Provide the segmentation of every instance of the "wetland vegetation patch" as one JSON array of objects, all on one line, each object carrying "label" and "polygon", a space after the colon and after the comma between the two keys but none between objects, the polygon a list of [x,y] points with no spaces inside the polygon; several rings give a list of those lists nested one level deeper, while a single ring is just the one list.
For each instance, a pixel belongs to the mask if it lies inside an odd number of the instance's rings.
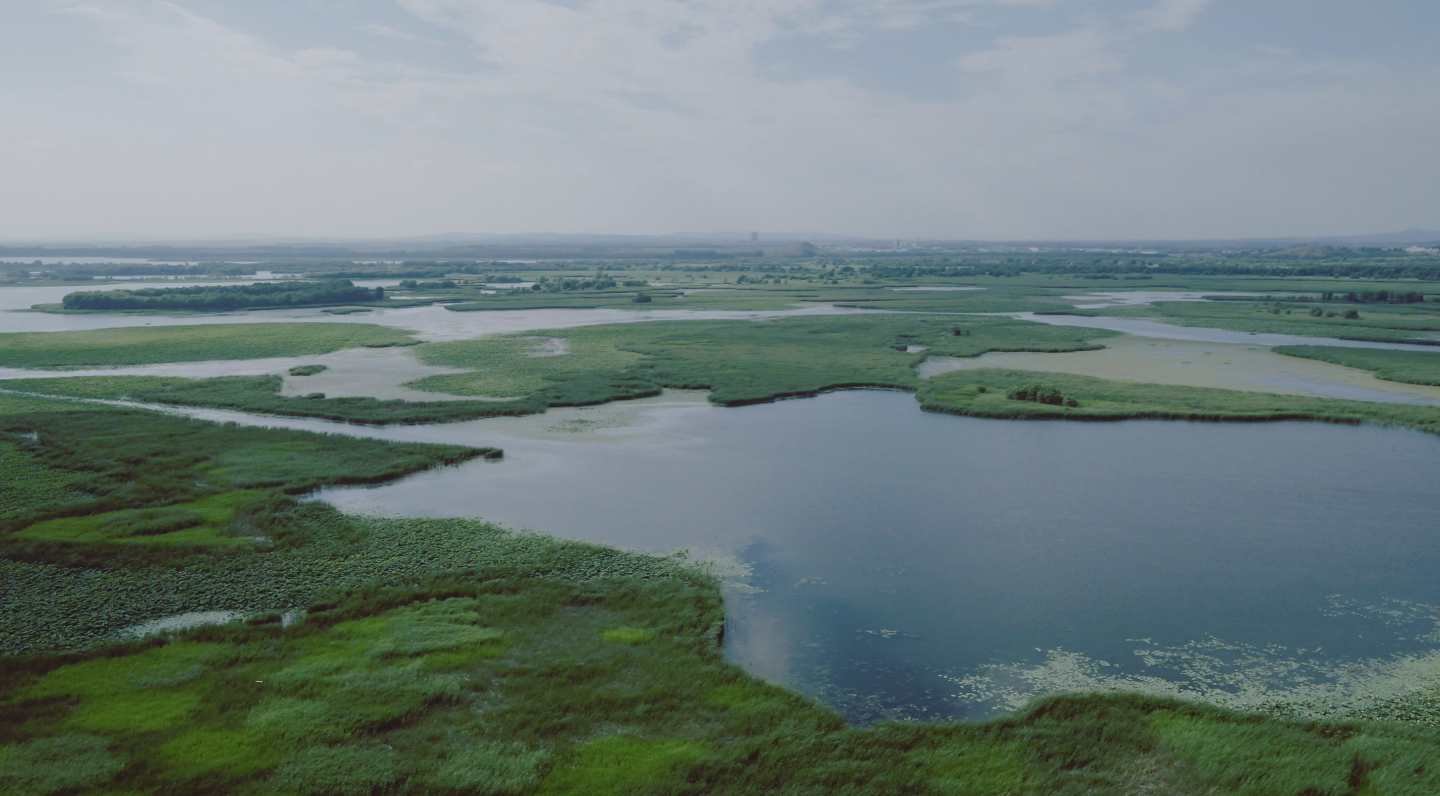
[{"label": "wetland vegetation patch", "polygon": [[53,332],[25,332],[0,334],[0,366],[18,368],[68,368],[125,366],[177,362],[254,359],[322,354],[346,348],[387,345],[410,345],[416,342],[409,331],[367,324],[333,323],[255,323],[179,326],[130,327],[98,330]]},{"label": "wetland vegetation patch", "polygon": [[1280,346],[1271,349],[1276,353],[1294,357],[1318,360],[1362,370],[1373,371],[1376,378],[1397,382],[1424,385],[1440,386],[1440,352],[1367,349],[1330,346]]}]

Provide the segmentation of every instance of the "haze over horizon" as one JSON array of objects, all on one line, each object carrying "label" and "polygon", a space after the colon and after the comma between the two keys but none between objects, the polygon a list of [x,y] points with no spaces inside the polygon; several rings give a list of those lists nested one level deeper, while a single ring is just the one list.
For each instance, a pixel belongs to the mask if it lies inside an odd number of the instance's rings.
[{"label": "haze over horizon", "polygon": [[121,238],[403,238],[466,231],[654,235],[694,229],[823,230],[856,237],[997,240],[1181,240],[1342,236],[1440,228],[1440,102],[1439,5],[1391,0],[1370,3],[1207,0],[555,0],[171,0],[17,0],[0,8],[0,99],[9,112],[0,137],[0,239]]}]

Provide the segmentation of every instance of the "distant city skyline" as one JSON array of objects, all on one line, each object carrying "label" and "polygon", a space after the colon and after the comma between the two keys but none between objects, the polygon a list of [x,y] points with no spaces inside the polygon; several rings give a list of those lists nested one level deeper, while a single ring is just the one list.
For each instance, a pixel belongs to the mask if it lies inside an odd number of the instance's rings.
[{"label": "distant city skyline", "polygon": [[0,5],[0,89],[8,123],[0,128],[0,239],[396,238],[457,232],[659,234],[726,228],[759,244],[766,228],[815,230],[880,240],[1186,240],[1346,236],[1440,227],[1440,52],[1440,4],[1385,0],[1362,4],[1340,0],[772,0],[762,3],[709,0],[168,0],[18,0]]}]

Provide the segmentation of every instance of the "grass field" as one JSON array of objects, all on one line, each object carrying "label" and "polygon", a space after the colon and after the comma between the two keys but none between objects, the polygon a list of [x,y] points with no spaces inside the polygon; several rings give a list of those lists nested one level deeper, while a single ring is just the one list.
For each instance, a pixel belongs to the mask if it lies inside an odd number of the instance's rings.
[{"label": "grass field", "polygon": [[372,346],[411,345],[416,342],[408,331],[373,325],[342,323],[258,323],[244,324],[115,328],[89,331],[0,334],[0,367],[29,368],[65,368],[121,366],[176,362],[251,359],[321,354],[345,348]]},{"label": "grass field", "polygon": [[1362,370],[1374,371],[1376,378],[1403,383],[1440,386],[1440,353],[1349,348],[1325,346],[1284,346],[1271,349],[1276,353],[1295,357],[1319,360]]}]

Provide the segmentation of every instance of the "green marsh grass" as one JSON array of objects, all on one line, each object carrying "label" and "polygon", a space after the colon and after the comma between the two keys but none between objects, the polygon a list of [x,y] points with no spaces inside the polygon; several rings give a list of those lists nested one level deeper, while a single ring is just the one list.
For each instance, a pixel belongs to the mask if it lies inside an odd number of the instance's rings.
[{"label": "green marsh grass", "polygon": [[545,404],[531,397],[513,401],[428,401],[385,400],[366,397],[325,397],[323,393],[294,397],[280,395],[284,379],[273,376],[240,376],[199,379],[141,376],[59,377],[0,381],[0,388],[39,395],[118,400],[243,411],[283,416],[309,417],[365,425],[414,424],[452,422],[490,417],[525,415],[543,411]]},{"label": "green marsh grass", "polygon": [[1059,373],[1043,374],[1050,386],[1078,405],[1058,406],[1005,398],[1008,391],[1031,387],[1037,374],[1027,371],[980,368],[955,371],[931,377],[916,394],[925,410],[961,415],[1003,419],[1045,419],[1107,421],[1150,419],[1226,422],[1244,422],[1297,420],[1353,424],[1369,423],[1407,427],[1440,434],[1440,408],[1402,404],[1364,402],[1195,387],[1150,384]]},{"label": "green marsh grass", "polygon": [[19,368],[65,368],[125,366],[174,362],[251,359],[322,354],[346,348],[403,345],[412,345],[416,342],[408,331],[366,324],[334,323],[256,323],[185,326],[136,327],[83,331],[0,333],[0,366]]},{"label": "green marsh grass", "polygon": [[[1434,344],[1437,340],[1424,333],[1440,331],[1440,304],[1404,305],[1358,305],[1360,318],[1347,321],[1342,312],[1358,307],[1334,302],[1280,302],[1281,314],[1274,314],[1275,305],[1252,302],[1219,301],[1215,302],[1159,302],[1147,307],[1093,310],[1098,315],[1148,318],[1176,325],[1206,327],[1261,334],[1285,334],[1313,337],[1326,337],[1361,341]],[[1335,317],[1313,317],[1309,310],[1318,306],[1324,311],[1335,311]]]},{"label": "green marsh grass", "polygon": [[1377,379],[1414,384],[1440,386],[1440,351],[1434,352],[1351,348],[1327,346],[1280,346],[1272,349],[1275,353],[1302,358],[1313,359],[1362,370],[1373,371]]},{"label": "green marsh grass", "polygon": [[[408,384],[414,388],[458,394],[497,395],[547,385],[546,402],[554,406],[570,401],[602,402],[606,390],[602,379],[612,379],[617,388],[648,383],[655,389],[710,389],[712,403],[736,405],[817,394],[827,390],[860,387],[914,389],[919,383],[913,369],[923,356],[905,351],[909,346],[922,347],[929,353],[956,356],[977,356],[988,351],[1075,351],[1100,347],[1092,340],[1113,336],[1112,332],[1049,326],[1000,318],[948,318],[936,316],[879,314],[772,319],[767,321],[685,321],[606,325],[420,346],[415,353],[426,364],[475,369],[470,372],[427,377]],[[561,356],[536,357],[537,336],[566,340],[572,353]]]},{"label": "green marsh grass", "polygon": [[[79,786],[155,794],[206,793],[795,794],[1181,794],[1430,794],[1440,787],[1440,735],[1402,723],[1289,721],[1143,695],[1075,695],[1044,698],[1011,716],[982,724],[887,724],[851,728],[834,711],[749,676],[726,660],[718,644],[722,613],[717,582],[684,562],[489,530],[467,569],[341,591],[312,601],[305,622],[285,627],[274,621],[215,627],[81,652],[0,658],[0,785],[54,794]],[[412,531],[455,532],[454,520],[402,521]],[[620,627],[647,631],[644,643],[615,643],[604,636]],[[55,765],[62,754],[75,763],[69,770]]]}]

